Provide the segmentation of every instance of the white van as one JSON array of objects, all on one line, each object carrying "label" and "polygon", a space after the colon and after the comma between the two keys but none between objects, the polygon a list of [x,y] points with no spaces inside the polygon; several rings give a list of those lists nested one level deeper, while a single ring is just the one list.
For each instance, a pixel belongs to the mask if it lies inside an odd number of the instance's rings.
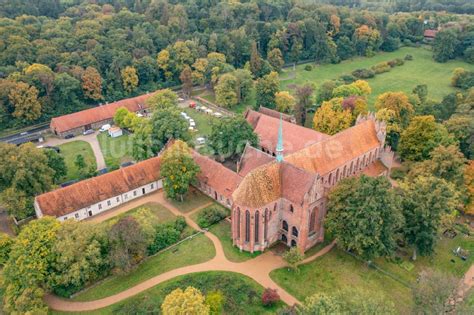
[{"label": "white van", "polygon": [[102,126],[99,130],[100,132],[104,132],[109,130],[111,127],[111,125],[110,124],[106,124]]},{"label": "white van", "polygon": [[206,142],[204,137],[199,137],[196,139],[196,143],[199,145],[202,145],[206,143],[204,142]]}]

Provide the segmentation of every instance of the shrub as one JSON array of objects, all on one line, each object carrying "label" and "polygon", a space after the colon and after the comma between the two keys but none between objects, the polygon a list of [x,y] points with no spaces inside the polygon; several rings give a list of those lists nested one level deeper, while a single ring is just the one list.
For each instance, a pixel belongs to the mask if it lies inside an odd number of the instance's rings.
[{"label": "shrub", "polygon": [[266,288],[263,293],[262,296],[262,304],[265,306],[271,306],[278,302],[280,299],[280,297],[275,289],[267,288]]},{"label": "shrub", "polygon": [[205,298],[205,302],[209,307],[210,311],[210,315],[217,315],[222,314],[222,312],[224,301],[224,297],[221,291],[212,291],[207,294]]},{"label": "shrub", "polygon": [[409,54],[407,54],[404,58],[404,60],[409,61],[413,60],[413,56]]},{"label": "shrub", "polygon": [[349,84],[357,80],[358,79],[354,76],[350,74],[344,74],[340,76],[339,79],[340,80],[344,82],[344,84]]},{"label": "shrub", "polygon": [[372,69],[375,73],[376,74],[380,74],[385,72],[389,72],[391,69],[390,64],[389,66],[388,62],[382,62],[372,67]]},{"label": "shrub", "polygon": [[310,64],[306,65],[305,64],[304,69],[306,71],[312,71],[313,69],[312,65],[308,65]]},{"label": "shrub", "polygon": [[8,235],[4,233],[0,233],[0,265],[4,265],[8,259],[9,257],[10,251],[13,244],[13,239]]},{"label": "shrub", "polygon": [[390,175],[391,178],[395,180],[400,180],[404,179],[407,174],[406,170],[402,168],[398,167],[400,168],[392,168]]},{"label": "shrub", "polygon": [[198,215],[197,221],[198,225],[202,228],[206,228],[220,221],[226,217],[227,215],[226,211],[219,207],[210,207],[202,210]]},{"label": "shrub", "polygon": [[392,61],[395,61],[396,66],[401,66],[405,64],[403,63],[405,63],[403,59],[399,58],[397,58]]},{"label": "shrub", "polygon": [[360,79],[365,79],[372,78],[375,76],[375,72],[369,69],[356,69],[358,70],[354,70],[352,73],[353,76]]},{"label": "shrub", "polygon": [[163,249],[172,245],[178,242],[182,237],[182,233],[187,225],[184,217],[179,216],[174,222],[154,225],[155,233],[152,243],[148,247],[148,254],[152,255]]},{"label": "shrub", "polygon": [[187,224],[185,218],[182,216],[178,216],[175,221],[174,223],[175,229],[176,229],[180,232],[181,232],[186,228]]}]

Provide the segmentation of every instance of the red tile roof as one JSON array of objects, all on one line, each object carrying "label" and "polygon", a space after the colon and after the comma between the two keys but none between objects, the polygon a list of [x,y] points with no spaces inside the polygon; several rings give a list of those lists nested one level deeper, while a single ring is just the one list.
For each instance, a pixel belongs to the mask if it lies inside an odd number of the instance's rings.
[{"label": "red tile roof", "polygon": [[285,161],[310,172],[314,173],[318,173],[323,176],[340,166],[369,151],[378,147],[381,145],[377,137],[375,129],[375,124],[373,120],[367,120],[361,123],[343,131],[331,137],[303,149],[295,153],[285,156]]},{"label": "red tile roof", "polygon": [[122,194],[160,179],[160,157],[155,157],[124,168],[99,176],[81,181],[72,185],[62,188],[37,196],[36,200],[43,214],[58,217],[71,213],[86,207]]},{"label": "red tile roof", "polygon": [[281,115],[283,121],[292,122],[294,119],[294,117],[290,115],[276,111],[266,107],[260,106],[259,108],[259,112],[268,116],[270,116],[279,119]]},{"label": "red tile roof", "polygon": [[437,30],[429,29],[424,31],[424,37],[433,38],[435,37],[438,31]]},{"label": "red tile roof", "polygon": [[240,183],[242,179],[237,173],[227,168],[223,165],[208,157],[202,155],[195,151],[191,152],[196,163],[200,166],[201,170],[197,177],[199,181],[203,182],[207,185],[211,187],[215,190],[220,194],[228,198],[232,195],[233,192]]},{"label": "red tile roof", "polygon": [[[289,122],[283,121],[284,154],[289,154],[300,150],[330,137],[331,136]],[[249,110],[246,114],[247,121],[253,126],[254,130],[258,135],[260,140],[260,145],[273,151],[275,150],[277,143],[278,137],[279,119],[262,114],[253,110]]]},{"label": "red tile roof", "polygon": [[268,154],[249,145],[247,145],[244,151],[240,160],[240,165],[239,169],[238,174],[243,177],[249,172],[257,167],[275,160],[275,158]]},{"label": "red tile roof", "polygon": [[135,112],[147,107],[145,100],[153,94],[145,94],[137,97],[122,100],[112,103],[104,105],[62,116],[53,118],[50,125],[52,129],[53,129],[60,133],[80,127],[109,119],[112,119],[117,109],[124,107],[130,111]]}]

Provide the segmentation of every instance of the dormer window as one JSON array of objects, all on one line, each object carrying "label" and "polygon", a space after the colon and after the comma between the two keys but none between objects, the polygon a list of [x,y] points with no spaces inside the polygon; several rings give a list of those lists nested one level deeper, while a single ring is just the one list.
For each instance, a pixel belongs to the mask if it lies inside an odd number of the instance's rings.
[{"label": "dormer window", "polygon": [[294,212],[294,208],[293,205],[290,205],[290,212],[293,213]]}]

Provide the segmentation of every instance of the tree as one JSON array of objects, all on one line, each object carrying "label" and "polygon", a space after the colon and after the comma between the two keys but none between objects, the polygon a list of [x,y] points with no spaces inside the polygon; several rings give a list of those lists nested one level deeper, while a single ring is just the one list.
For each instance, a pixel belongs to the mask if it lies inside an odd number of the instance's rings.
[{"label": "tree", "polygon": [[276,92],[275,99],[276,105],[276,109],[281,112],[288,113],[292,112],[296,103],[296,101],[294,97],[287,91]]},{"label": "tree", "polygon": [[417,85],[413,90],[413,94],[417,95],[420,100],[421,103],[425,103],[427,99],[428,93],[428,88],[426,84],[419,84],[421,85]]},{"label": "tree", "polygon": [[262,68],[262,64],[263,62],[258,51],[256,42],[254,40],[251,45],[250,64],[250,70],[254,77],[260,77],[261,72]]},{"label": "tree", "polygon": [[412,116],[414,112],[413,105],[409,101],[408,97],[402,92],[387,92],[378,96],[375,105],[376,110],[380,110],[384,108],[393,110],[396,116],[397,122],[404,129],[409,123]]},{"label": "tree", "polygon": [[417,313],[430,314],[439,314],[448,313],[451,309],[451,305],[448,304],[448,299],[454,297],[458,283],[458,279],[450,274],[433,270],[426,270],[421,272],[419,280],[413,288],[413,296],[415,304],[415,309]]},{"label": "tree", "polygon": [[403,229],[404,236],[408,243],[414,247],[413,256],[414,261],[418,252],[423,256],[432,254],[437,241],[437,234],[441,218],[443,214],[453,212],[457,203],[453,185],[446,182],[445,180],[430,176],[425,177],[419,176],[412,180],[401,184],[402,192],[402,209],[405,222]]},{"label": "tree", "polygon": [[161,90],[157,90],[152,96],[148,97],[146,101],[145,101],[148,106],[155,110],[166,109],[170,108],[174,109],[177,108],[178,104],[178,95],[170,89],[163,89]]},{"label": "tree", "polygon": [[257,106],[262,106],[273,109],[276,107],[275,95],[279,90],[279,78],[277,72],[271,72],[271,73],[262,77],[257,80],[256,89],[256,102]]},{"label": "tree", "polygon": [[193,85],[192,71],[190,67],[186,65],[181,72],[179,78],[182,84],[182,90],[184,94],[188,97],[190,96],[192,91]]},{"label": "tree", "polygon": [[329,101],[323,102],[322,106],[317,110],[314,116],[313,122],[313,126],[315,130],[328,134],[333,135],[341,131],[350,127],[352,120],[352,115],[350,110],[344,110],[342,107],[343,98],[336,98]]},{"label": "tree", "polygon": [[190,140],[190,135],[188,129],[188,122],[182,117],[177,109],[166,108],[164,109],[155,111],[150,121],[151,125],[151,149],[154,154],[157,154],[170,139],[179,139],[185,141]]},{"label": "tree", "polygon": [[266,288],[263,293],[262,296],[262,304],[265,306],[271,306],[275,304],[280,301],[280,297],[278,294],[276,289]]},{"label": "tree", "polygon": [[299,271],[298,267],[298,263],[299,263],[303,260],[304,256],[299,249],[300,248],[295,247],[291,247],[289,250],[284,253],[283,258],[288,264],[290,268],[297,272]]},{"label": "tree", "polygon": [[210,314],[210,310],[209,305],[205,304],[205,299],[201,292],[197,289],[190,286],[183,291],[182,289],[178,288],[174,290],[166,296],[161,307],[163,315],[188,314],[199,314],[205,315]]},{"label": "tree", "polygon": [[64,295],[69,290],[73,292],[94,280],[100,277],[108,262],[104,254],[105,250],[103,249],[101,244],[103,241],[100,236],[100,232],[96,226],[72,220],[68,220],[60,226],[57,232],[57,236],[53,246],[53,252],[55,257],[52,263],[52,267],[50,284],[56,293]]},{"label": "tree", "polygon": [[415,116],[409,125],[402,133],[400,139],[400,143],[398,147],[399,152],[402,158],[414,161],[420,161],[428,159],[432,150],[440,145],[444,145],[446,146],[454,143],[454,140],[443,125],[436,123],[433,116]]},{"label": "tree", "polygon": [[8,234],[4,233],[0,233],[0,266],[2,266],[3,267],[8,260],[12,246],[14,243],[14,241]]},{"label": "tree", "polygon": [[121,70],[121,73],[123,88],[129,93],[133,92],[137,87],[139,82],[139,78],[137,72],[135,68],[131,66],[128,66]]},{"label": "tree", "polygon": [[465,213],[470,214],[470,215],[474,214],[474,161],[471,160],[465,169],[464,178],[464,183],[467,188],[467,201],[465,209]]},{"label": "tree", "polygon": [[467,115],[456,115],[444,122],[444,124],[449,133],[453,135],[455,139],[459,142],[459,148],[466,158],[473,159],[474,149],[474,140],[471,136],[474,132],[474,125],[471,123],[472,119]]},{"label": "tree", "polygon": [[83,92],[85,97],[95,101],[102,99],[102,78],[96,68],[92,67],[87,67],[82,74],[82,84]]},{"label": "tree", "polygon": [[9,95],[9,99],[12,104],[14,108],[14,112],[11,114],[15,117],[21,119],[25,121],[33,121],[37,119],[41,116],[42,106],[38,98],[38,91],[35,86],[30,86],[26,83],[18,82],[13,90],[11,88]]},{"label": "tree", "polygon": [[182,202],[184,196],[187,192],[191,183],[195,182],[196,177],[200,170],[199,166],[195,162],[188,147],[184,141],[177,140],[168,148],[167,148],[163,154],[160,168],[160,172],[163,177],[163,187],[166,193],[167,197],[174,199],[180,199]]},{"label": "tree", "polygon": [[142,120],[140,124],[136,127],[132,136],[132,157],[138,161],[145,160],[154,156],[154,153],[152,147],[152,138],[151,134],[152,132],[152,128],[151,124],[149,120]]},{"label": "tree", "polygon": [[282,54],[280,49],[279,48],[275,48],[268,52],[267,58],[268,60],[273,69],[273,71],[280,72],[282,67],[284,64],[284,62]]},{"label": "tree", "polygon": [[237,98],[239,103],[244,100],[247,100],[250,96],[252,91],[253,85],[253,81],[252,76],[250,71],[243,69],[238,69],[234,71],[233,70],[232,74],[236,79],[237,83],[236,94],[237,94]]},{"label": "tree", "polygon": [[314,89],[311,84],[305,84],[305,85],[297,87],[295,92],[297,101],[295,107],[295,116],[297,123],[303,126],[306,124],[306,114],[309,107],[312,103],[312,96]]},{"label": "tree", "polygon": [[122,128],[124,128],[124,123],[125,117],[129,114],[129,110],[128,109],[124,107],[120,107],[120,108],[116,110],[113,120],[115,124]]},{"label": "tree", "polygon": [[167,49],[163,49],[158,53],[157,58],[158,67],[162,70],[166,79],[171,79],[172,75],[173,75],[171,71],[170,70],[170,54],[168,50]]},{"label": "tree", "polygon": [[33,312],[33,310],[38,310],[46,314],[47,308],[44,304],[43,300],[44,292],[43,288],[47,287],[48,280],[50,277],[50,269],[54,260],[54,255],[52,250],[60,224],[55,218],[47,217],[32,221],[22,229],[15,241],[11,249],[10,255],[3,272],[5,286],[4,303],[5,310],[10,313],[20,313]]},{"label": "tree", "polygon": [[437,33],[434,40],[433,45],[433,57],[435,61],[440,62],[445,62],[455,57],[455,50],[458,43],[457,37],[455,33],[452,29],[445,29],[447,30],[442,30]]},{"label": "tree", "polygon": [[211,315],[218,315],[222,314],[222,311],[224,302],[224,298],[223,294],[219,291],[212,291],[207,294],[205,299],[205,303],[209,306],[210,314]]},{"label": "tree", "polygon": [[50,169],[54,170],[53,181],[55,183],[59,183],[64,176],[66,176],[67,172],[67,167],[65,163],[64,157],[58,153],[54,150],[50,149],[48,149],[44,150],[45,155],[46,154],[48,162],[47,163]]},{"label": "tree", "polygon": [[237,117],[233,118],[225,118],[221,119],[212,125],[211,133],[209,136],[209,145],[219,157],[223,160],[227,158],[230,158],[242,153],[247,143],[253,146],[258,145],[258,137],[249,123],[242,117]]},{"label": "tree", "polygon": [[336,81],[332,80],[326,80],[321,84],[317,97],[316,101],[319,105],[323,103],[321,102],[328,101],[333,97],[333,91],[337,86],[337,85]]},{"label": "tree", "polygon": [[398,200],[391,188],[390,182],[384,177],[371,178],[363,175],[357,178],[352,177],[342,180],[330,193],[328,199],[328,214],[326,218],[326,226],[329,232],[335,236],[339,245],[346,250],[350,250],[367,259],[371,259],[382,256],[390,256],[396,250],[396,231],[402,226],[403,220],[401,214]]},{"label": "tree", "polygon": [[77,154],[79,155],[76,155],[74,162],[75,167],[78,169],[80,174],[85,175],[85,172],[87,165],[85,161],[84,156],[81,154]]},{"label": "tree", "polygon": [[145,235],[137,221],[131,216],[126,216],[119,219],[119,221],[113,225],[108,233],[109,244],[110,248],[109,257],[109,263],[113,268],[114,272],[118,274],[126,274],[145,257],[147,244]]},{"label": "tree", "polygon": [[216,102],[221,106],[228,108],[235,106],[238,102],[237,93],[236,94],[237,86],[237,81],[236,77],[229,73],[227,73],[222,75],[219,79],[218,83],[215,88]]}]

